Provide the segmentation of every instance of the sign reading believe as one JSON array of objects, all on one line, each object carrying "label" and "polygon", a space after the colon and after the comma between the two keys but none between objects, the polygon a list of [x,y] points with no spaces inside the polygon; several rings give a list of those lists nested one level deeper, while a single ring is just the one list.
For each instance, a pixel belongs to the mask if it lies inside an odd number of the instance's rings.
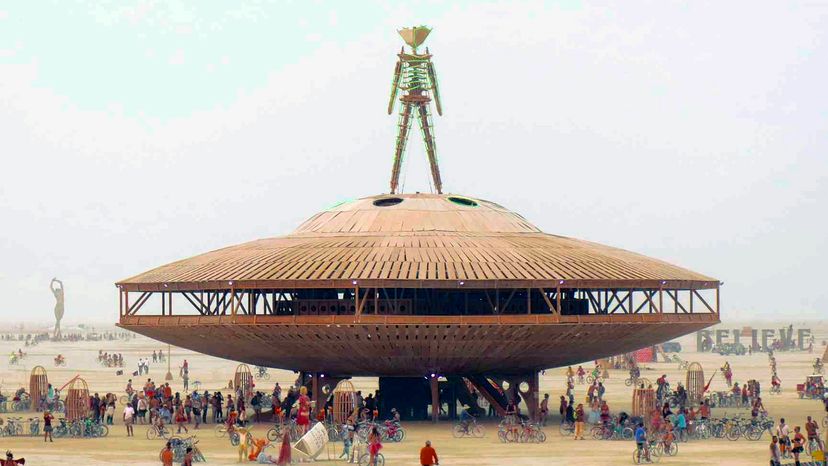
[{"label": "sign reading believe", "polygon": [[750,342],[743,341],[743,330],[739,329],[726,329],[704,330],[696,332],[696,341],[697,351],[701,351],[703,347],[703,343],[708,337],[714,340],[717,347],[718,346],[729,343],[741,343],[747,346],[760,347],[765,351],[774,340],[779,339],[782,343],[784,347],[790,347],[795,331],[797,336],[796,342],[800,350],[807,349],[805,344],[811,335],[811,329],[795,329],[788,327],[789,328],[771,329],[750,329]]}]

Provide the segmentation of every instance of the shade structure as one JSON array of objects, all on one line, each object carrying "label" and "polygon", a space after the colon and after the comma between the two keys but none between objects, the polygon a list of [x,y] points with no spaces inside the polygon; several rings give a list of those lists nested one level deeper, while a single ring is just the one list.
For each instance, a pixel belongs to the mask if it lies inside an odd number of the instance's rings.
[{"label": "shade structure", "polygon": [[119,281],[120,326],[152,338],[211,355],[263,366],[333,375],[421,376],[427,374],[519,374],[592,360],[659,343],[718,323],[718,280],[656,259],[597,243],[544,233],[521,215],[491,201],[461,195],[415,194],[372,196],[339,204],[312,216],[289,235],[248,242],[177,261]]},{"label": "shade structure", "polygon": [[35,366],[30,373],[29,386],[30,399],[32,400],[32,409],[39,411],[43,401],[46,398],[48,390],[48,377],[45,368],[41,366]]},{"label": "shade structure", "polygon": [[704,398],[704,388],[706,383],[702,366],[697,362],[692,362],[687,368],[685,380],[685,386],[687,393],[688,401],[691,406],[698,406]]},{"label": "shade structure", "polygon": [[89,391],[88,386],[85,380],[79,377],[75,377],[70,383],[68,387],[65,403],[66,409],[66,417],[67,421],[71,421],[84,419],[88,417],[90,408],[89,403]]},{"label": "shade structure", "polygon": [[345,423],[349,416],[355,412],[356,406],[356,390],[350,380],[343,380],[338,383],[333,391],[333,415],[335,423],[340,424]]}]

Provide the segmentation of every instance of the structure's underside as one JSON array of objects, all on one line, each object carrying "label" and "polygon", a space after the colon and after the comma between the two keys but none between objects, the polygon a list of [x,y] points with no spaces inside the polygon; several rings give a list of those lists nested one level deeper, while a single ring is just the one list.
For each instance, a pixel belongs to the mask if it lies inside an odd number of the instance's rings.
[{"label": "structure's underside", "polygon": [[199,317],[195,316],[135,316],[122,319],[121,326],[155,339],[215,356],[263,366],[339,375],[423,376],[431,373],[446,374],[518,374],[572,364],[629,351],[660,342],[707,327],[718,320],[715,314],[636,315],[600,316],[516,316],[400,317],[364,316],[359,324],[351,317],[340,316],[295,318],[274,316]]}]

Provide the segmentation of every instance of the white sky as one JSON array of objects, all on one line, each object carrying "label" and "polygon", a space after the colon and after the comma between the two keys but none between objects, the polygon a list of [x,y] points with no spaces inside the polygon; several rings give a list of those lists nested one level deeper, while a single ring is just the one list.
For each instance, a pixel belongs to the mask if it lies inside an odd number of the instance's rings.
[{"label": "white sky", "polygon": [[[395,54],[402,44],[394,27],[424,23],[435,27],[426,44],[434,54],[444,100],[444,117],[434,117],[445,190],[493,200],[520,213],[546,231],[596,241],[654,256],[724,280],[722,299],[724,317],[824,316],[828,301],[824,280],[828,256],[825,213],[828,206],[828,2],[731,2],[517,3],[330,3],[262,4],[228,12],[221,2],[178,9],[146,1],[119,8],[60,1],[53,25],[27,1],[0,3],[0,316],[10,320],[52,320],[53,300],[47,286],[53,275],[64,280],[67,290],[66,320],[117,320],[115,281],[171,261],[235,243],[288,233],[306,217],[341,200],[386,192],[397,119],[385,113]],[[428,169],[417,131],[409,144],[405,175],[406,191],[428,190]]]}]

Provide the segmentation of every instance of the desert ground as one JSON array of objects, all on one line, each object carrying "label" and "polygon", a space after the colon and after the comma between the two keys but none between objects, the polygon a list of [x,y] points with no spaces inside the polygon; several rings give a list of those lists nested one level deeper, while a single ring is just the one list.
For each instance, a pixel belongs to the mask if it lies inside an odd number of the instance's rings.
[{"label": "desert ground", "polygon": [[[454,439],[451,434],[451,422],[445,421],[435,425],[429,422],[402,422],[408,434],[403,443],[385,445],[383,451],[388,465],[417,465],[419,449],[427,439],[432,441],[443,465],[561,465],[568,464],[591,465],[632,464],[633,442],[588,440],[578,441],[558,435],[557,399],[564,391],[564,368],[546,370],[541,379],[541,393],[550,393],[552,411],[555,415],[546,429],[548,440],[542,444],[503,444],[497,440],[495,423],[486,425],[486,436],[481,439]],[[3,393],[8,396],[17,388],[28,385],[29,373],[34,366],[41,365],[47,369],[50,382],[59,387],[77,374],[88,382],[91,392],[121,394],[139,358],[150,356],[153,350],[167,349],[162,343],[139,336],[128,341],[62,343],[46,342],[31,348],[23,348],[29,355],[18,365],[10,367],[5,356],[0,361],[0,382]],[[732,364],[735,381],[742,382],[754,377],[762,383],[765,405],[776,420],[785,416],[791,426],[804,424],[805,416],[812,415],[821,420],[825,414],[819,401],[799,399],[794,388],[811,370],[813,359],[824,351],[822,341],[828,337],[828,327],[821,323],[794,325],[811,327],[817,341],[814,353],[800,352],[777,353],[777,359],[784,390],[781,395],[769,395],[770,373],[767,354],[722,357],[717,354],[695,352],[695,337],[691,335],[681,338],[683,359],[702,363],[707,378],[727,360]],[[108,437],[99,439],[56,439],[54,443],[44,444],[42,438],[20,437],[0,437],[0,450],[9,449],[32,465],[69,464],[100,465],[158,465],[158,453],[164,444],[162,440],[148,441],[145,436],[146,426],[136,425],[134,438],[127,438],[120,417],[120,407]],[[744,465],[767,464],[767,445],[770,440],[767,434],[759,441],[715,439],[680,444],[678,456],[662,459],[662,463],[680,465]],[[206,388],[212,391],[226,386],[238,363],[210,357],[172,346],[171,359],[174,391],[183,391],[177,369],[186,357],[190,364],[191,382],[197,380]],[[236,452],[226,439],[217,439],[209,424],[197,432],[199,446],[209,464],[236,464]],[[611,370],[606,395],[612,411],[631,410],[631,389],[623,384],[626,373]],[[647,363],[641,375],[654,381],[660,374],[666,373],[673,384],[684,379],[684,372],[674,363]],[[96,362],[98,350],[123,353],[126,364],[125,375],[117,376],[114,369],[102,367]],[[269,390],[276,381],[286,388],[296,380],[294,372],[271,369],[271,379],[257,386]],[[334,459],[341,451],[341,444],[335,444],[316,461],[335,463]],[[365,391],[376,389],[377,379],[358,378],[353,381],[356,387]],[[153,364],[148,377],[162,381],[167,369],[165,364]],[[21,347],[17,342],[1,341],[0,354],[6,354]],[[66,355],[68,365],[55,369],[52,358],[59,353]],[[725,390],[724,378],[715,376],[710,390]],[[269,424],[258,424],[253,431],[254,437],[263,437]],[[576,385],[576,399],[583,399],[587,385]],[[758,328],[779,328],[788,324],[756,324]],[[34,413],[0,415],[28,417],[38,415]],[[725,409],[714,409],[713,416],[724,415]],[[737,409],[728,409],[727,414],[735,414]],[[726,328],[738,328],[733,323]]]}]

